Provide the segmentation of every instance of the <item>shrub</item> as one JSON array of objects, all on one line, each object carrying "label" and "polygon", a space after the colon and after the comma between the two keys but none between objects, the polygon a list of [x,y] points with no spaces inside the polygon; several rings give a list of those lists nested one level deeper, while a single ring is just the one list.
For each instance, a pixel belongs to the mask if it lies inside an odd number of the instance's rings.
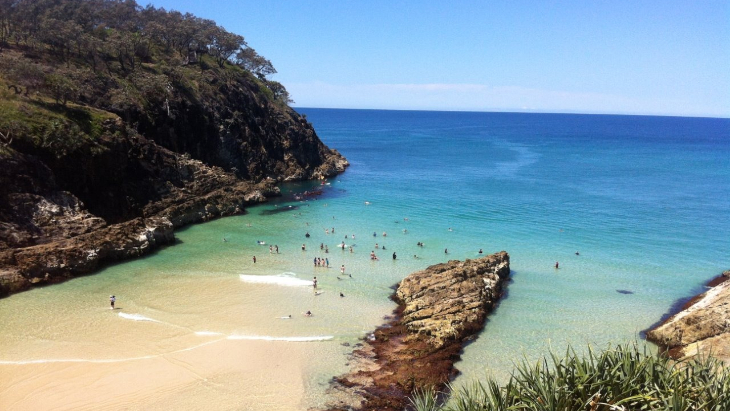
[{"label": "shrub", "polygon": [[417,411],[504,411],[509,410],[532,411],[618,411],[641,410],[671,410],[675,411],[694,410],[719,411],[730,410],[730,371],[718,360],[711,357],[698,356],[688,360],[676,362],[666,357],[652,355],[645,346],[641,349],[636,343],[607,348],[604,352],[597,353],[590,349],[586,355],[578,355],[570,346],[563,357],[552,354],[533,364],[524,361],[518,365],[506,385],[500,386],[493,378],[483,382],[476,382],[456,391],[448,403],[439,407],[433,405],[437,397],[433,390],[419,391],[411,402]]}]

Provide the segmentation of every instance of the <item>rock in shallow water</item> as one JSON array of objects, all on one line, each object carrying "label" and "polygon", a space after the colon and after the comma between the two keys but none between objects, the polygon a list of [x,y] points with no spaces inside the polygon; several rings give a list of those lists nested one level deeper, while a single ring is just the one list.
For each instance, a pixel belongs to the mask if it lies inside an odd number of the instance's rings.
[{"label": "rock in shallow water", "polygon": [[335,378],[331,391],[337,393],[338,402],[330,405],[331,410],[357,409],[364,410],[403,410],[408,404],[408,398],[416,388],[434,387],[438,390],[446,390],[446,385],[458,372],[453,365],[458,359],[464,344],[483,328],[486,317],[499,300],[510,273],[508,254],[503,251],[477,260],[456,261],[435,265],[411,274],[400,283],[393,298],[399,305],[392,320],[375,331],[363,346],[352,355],[357,360],[351,372]]}]

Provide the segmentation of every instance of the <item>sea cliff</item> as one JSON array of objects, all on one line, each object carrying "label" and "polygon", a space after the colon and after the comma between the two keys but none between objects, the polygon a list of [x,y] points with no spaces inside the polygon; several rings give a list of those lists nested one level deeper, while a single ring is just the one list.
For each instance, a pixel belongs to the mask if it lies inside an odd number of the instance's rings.
[{"label": "sea cliff", "polygon": [[355,368],[348,374],[335,378],[331,391],[334,397],[345,398],[329,407],[334,410],[353,408],[363,410],[403,410],[408,404],[408,398],[415,390],[431,387],[444,391],[448,382],[459,373],[454,366],[465,343],[483,328],[487,316],[498,302],[509,279],[509,255],[504,251],[478,259],[450,262],[435,265],[409,275],[398,286],[393,298],[399,305],[390,321],[370,335],[361,347],[353,353]]},{"label": "sea cliff", "polygon": [[[174,241],[173,229],[184,225],[245,212],[245,208],[279,194],[276,182],[327,178],[345,170],[347,159],[323,144],[309,122],[287,105],[291,100],[282,85],[265,77],[275,71],[269,62],[248,47],[242,37],[226,31],[211,21],[130,2],[67,0],[56,2],[21,1],[6,11],[7,37],[0,38],[0,296],[92,272],[108,262],[135,257]],[[42,35],[47,25],[61,24],[76,34],[60,31],[51,36]],[[20,37],[21,26],[30,30]]]}]

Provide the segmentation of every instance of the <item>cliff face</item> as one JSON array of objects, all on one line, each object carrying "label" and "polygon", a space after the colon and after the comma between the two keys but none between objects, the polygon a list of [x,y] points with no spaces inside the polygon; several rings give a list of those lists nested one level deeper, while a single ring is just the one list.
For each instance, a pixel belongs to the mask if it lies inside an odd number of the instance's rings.
[{"label": "cliff face", "polygon": [[[323,178],[344,171],[348,161],[320,141],[310,123],[280,100],[274,99],[263,81],[232,65],[205,65],[205,56],[196,64],[172,65],[166,60],[147,64],[131,73],[109,67],[108,73],[93,72],[87,67],[59,62],[36,50],[5,48],[0,65],[0,297],[39,284],[52,283],[97,269],[103,263],[145,254],[159,245],[174,242],[173,228],[222,216],[243,213],[246,206],[278,194],[277,181]],[[74,102],[61,104],[42,92],[18,93],[12,73],[24,68],[51,76],[66,76],[73,80],[78,93]]]},{"label": "cliff face", "polygon": [[730,271],[725,271],[719,279],[715,282],[720,284],[715,285],[706,292],[696,297],[681,311],[647,333],[647,339],[667,349],[670,355],[676,359],[693,356],[698,354],[711,355],[730,364]]},{"label": "cliff face", "polygon": [[394,319],[373,333],[363,347],[354,352],[355,366],[352,373],[336,378],[332,390],[333,397],[351,397],[331,405],[331,409],[392,410],[404,410],[414,390],[429,387],[444,391],[447,383],[457,374],[454,365],[466,341],[482,329],[487,316],[498,302],[509,277],[509,255],[503,251],[477,260],[454,261],[429,267],[425,270],[410,274],[398,286],[394,299],[399,305]]}]

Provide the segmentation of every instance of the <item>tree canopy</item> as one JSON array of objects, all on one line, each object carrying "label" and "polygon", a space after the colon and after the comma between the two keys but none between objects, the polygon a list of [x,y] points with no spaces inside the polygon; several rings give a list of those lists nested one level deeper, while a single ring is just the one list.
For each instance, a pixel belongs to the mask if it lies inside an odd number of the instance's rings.
[{"label": "tree canopy", "polygon": [[[67,64],[71,61],[88,65],[92,70],[117,71],[128,74],[138,70],[141,63],[150,62],[156,53],[168,56],[178,55],[177,64],[184,65],[198,63],[202,55],[208,55],[221,67],[231,63],[252,73],[285,103],[290,101],[288,94],[280,83],[267,80],[276,71],[270,61],[261,56],[247,44],[243,36],[228,31],[211,20],[201,18],[193,15],[151,6],[142,7],[133,0],[0,0],[0,48],[11,46],[35,50],[44,49],[61,61]],[[59,102],[73,97],[74,92],[58,78],[46,80]]]}]

